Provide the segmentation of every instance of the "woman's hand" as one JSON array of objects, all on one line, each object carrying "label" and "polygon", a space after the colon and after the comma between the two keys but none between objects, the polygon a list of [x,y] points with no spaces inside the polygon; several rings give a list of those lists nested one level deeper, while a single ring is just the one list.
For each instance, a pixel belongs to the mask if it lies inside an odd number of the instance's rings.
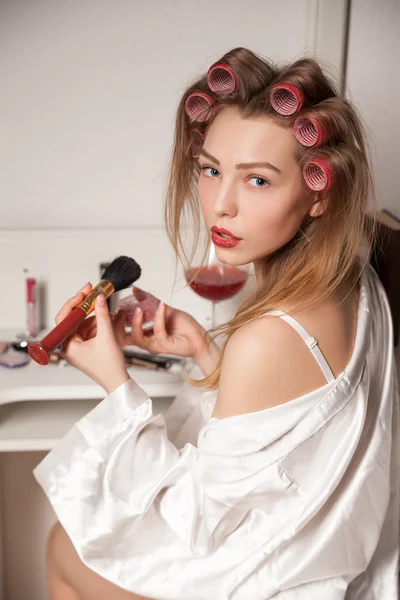
[{"label": "woman's hand", "polygon": [[[135,345],[154,354],[162,353],[191,358],[201,369],[206,376],[214,371],[221,351],[210,338],[205,330],[192,316],[185,312],[160,303],[155,315],[153,329],[149,332],[144,332],[142,328],[143,313],[140,309],[132,318],[132,332],[125,332],[125,314],[122,310],[116,315],[110,315],[106,301],[103,307],[100,295],[96,303],[96,315],[86,319],[64,343],[62,347],[62,354],[68,363],[85,373],[105,389],[108,394],[129,379],[123,354],[121,348],[127,345]],[[67,301],[56,317],[57,324],[67,316],[71,310],[81,302],[90,292],[92,288],[90,284],[86,284],[76,296]]]},{"label": "woman's hand", "polygon": [[[123,314],[115,318],[110,315],[105,297],[101,295],[96,299],[95,317],[89,317],[81,324],[73,334],[66,339],[62,346],[62,354],[67,362],[83,372],[104,388],[108,395],[122,384],[129,380],[124,357],[121,350],[122,338],[125,334]],[[63,320],[90,292],[93,287],[87,283],[76,296],[67,301],[56,316],[56,324]]]},{"label": "woman's hand", "polygon": [[143,317],[143,311],[137,307],[131,322],[132,330],[126,333],[122,341],[124,345],[135,345],[148,351],[153,354],[171,354],[183,357],[188,357],[192,358],[204,347],[206,332],[196,320],[189,314],[181,310],[168,306],[161,301],[154,316],[154,324],[152,330],[146,331],[142,329]]},{"label": "woman's hand", "polygon": [[164,353],[191,358],[200,368],[205,376],[210,375],[216,368],[220,355],[220,350],[210,337],[206,331],[192,316],[185,312],[160,303],[155,315],[153,328],[149,333],[142,330],[143,315],[142,311],[137,309],[132,319],[132,331],[121,338],[124,345],[136,345],[154,354]]}]

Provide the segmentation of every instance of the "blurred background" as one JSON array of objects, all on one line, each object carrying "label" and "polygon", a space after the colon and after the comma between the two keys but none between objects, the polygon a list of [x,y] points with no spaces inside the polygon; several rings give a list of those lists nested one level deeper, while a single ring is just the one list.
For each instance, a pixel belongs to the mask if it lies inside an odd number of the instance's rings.
[{"label": "blurred background", "polygon": [[[360,110],[367,129],[377,190],[378,205],[400,218],[400,201],[398,189],[400,121],[399,116],[400,0],[0,0],[0,271],[3,283],[0,298],[0,329],[23,329],[26,317],[25,276],[35,277],[40,285],[41,325],[50,326],[61,304],[87,281],[99,281],[99,264],[123,253],[134,257],[144,269],[139,285],[168,303],[191,312],[205,327],[210,325],[211,303],[189,289],[180,270],[174,287],[175,260],[163,227],[163,202],[177,104],[185,87],[232,47],[244,46],[280,64],[307,55],[317,56]],[[45,600],[44,547],[49,518],[41,494],[31,477],[31,469],[39,462],[42,452],[11,452],[0,460],[0,502],[3,519],[0,523],[0,566],[3,570],[0,600]],[[229,316],[241,298],[241,294],[218,305],[219,319]],[[28,378],[21,386],[31,386]]]}]

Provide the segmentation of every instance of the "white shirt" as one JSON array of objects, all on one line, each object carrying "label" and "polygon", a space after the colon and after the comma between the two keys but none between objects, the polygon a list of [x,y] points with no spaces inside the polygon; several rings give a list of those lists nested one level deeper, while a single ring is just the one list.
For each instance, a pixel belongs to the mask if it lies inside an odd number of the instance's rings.
[{"label": "white shirt", "polygon": [[367,265],[361,280],[356,337],[352,356],[343,373],[320,388],[284,404],[256,412],[220,419],[210,417],[218,391],[204,392],[185,383],[166,416],[152,413],[152,401],[132,379],[118,388],[76,425],[33,471],[85,565],[122,588],[158,600],[396,600],[399,545],[399,435],[397,378],[394,364],[392,322],[387,298],[375,271]]}]

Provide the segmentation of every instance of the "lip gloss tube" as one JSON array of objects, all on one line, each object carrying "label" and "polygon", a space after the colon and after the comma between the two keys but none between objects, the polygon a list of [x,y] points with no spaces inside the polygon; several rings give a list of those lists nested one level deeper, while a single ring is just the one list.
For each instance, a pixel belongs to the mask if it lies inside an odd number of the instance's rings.
[{"label": "lip gloss tube", "polygon": [[37,283],[35,278],[26,278],[27,302],[27,334],[32,337],[36,337],[39,332],[38,317],[37,289]]}]

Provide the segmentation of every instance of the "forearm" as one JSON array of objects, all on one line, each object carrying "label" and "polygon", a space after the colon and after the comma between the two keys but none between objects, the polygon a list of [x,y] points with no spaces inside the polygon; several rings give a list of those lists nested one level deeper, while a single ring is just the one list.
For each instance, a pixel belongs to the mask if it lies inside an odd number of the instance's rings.
[{"label": "forearm", "polygon": [[200,344],[198,349],[192,357],[194,362],[201,370],[204,376],[207,377],[213,373],[217,366],[221,351],[215,342],[211,338],[208,333],[204,330]]}]

